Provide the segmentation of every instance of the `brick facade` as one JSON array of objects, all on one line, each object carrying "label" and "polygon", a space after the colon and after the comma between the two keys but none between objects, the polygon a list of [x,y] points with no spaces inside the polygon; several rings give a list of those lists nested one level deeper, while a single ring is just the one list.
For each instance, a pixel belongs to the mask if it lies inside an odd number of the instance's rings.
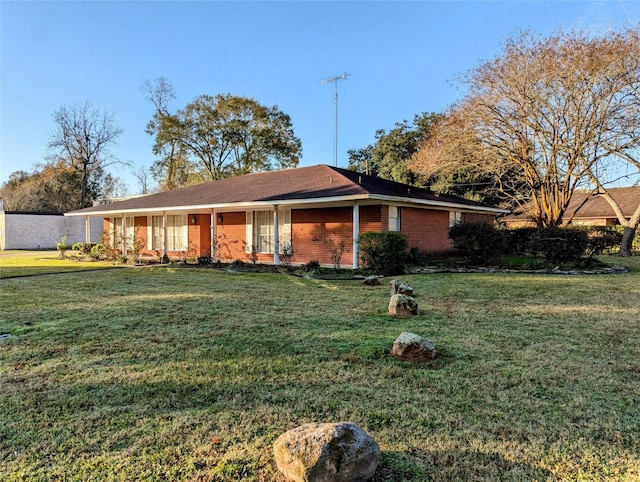
[{"label": "brick facade", "polygon": [[[324,265],[334,265],[340,255],[339,262],[341,266],[351,266],[353,253],[353,207],[348,207],[291,209],[291,225],[293,254],[292,263],[301,264],[316,261]],[[402,207],[400,213],[401,232],[407,235],[409,248],[416,246],[422,253],[434,253],[452,249],[452,241],[448,238],[449,222],[449,211]],[[241,260],[246,262],[252,258],[247,251],[246,228],[246,211],[223,212],[216,216],[216,240],[215,253],[216,259],[226,261]],[[167,251],[170,257],[197,256],[211,256],[211,214],[187,214],[188,252]],[[360,220],[359,233],[388,230],[389,216],[389,205],[371,205],[359,207]],[[148,249],[148,218],[144,216],[135,216],[136,235],[144,244],[143,255],[161,255],[159,251]],[[483,221],[492,222],[493,216],[468,213],[465,218],[470,221]],[[273,263],[273,254],[256,254],[256,262]],[[108,233],[112,227],[108,218],[104,222],[104,230]]]}]

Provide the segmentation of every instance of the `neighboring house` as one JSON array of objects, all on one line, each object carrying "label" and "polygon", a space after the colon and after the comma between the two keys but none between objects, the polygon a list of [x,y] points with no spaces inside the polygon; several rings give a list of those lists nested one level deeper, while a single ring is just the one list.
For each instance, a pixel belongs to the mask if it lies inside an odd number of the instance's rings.
[{"label": "neighboring house", "polygon": [[410,247],[417,246],[421,252],[440,252],[452,249],[448,231],[451,224],[465,219],[493,221],[495,216],[507,212],[490,206],[452,196],[436,194],[426,190],[326,165],[308,167],[249,174],[173,190],[67,213],[66,216],[100,216],[104,218],[104,231],[110,235],[111,242],[125,253],[133,248],[133,238],[142,246],[142,254],[190,257],[211,256],[219,260],[246,260],[252,257],[259,262],[279,264],[283,251],[290,247],[294,252],[291,262],[298,263],[317,261],[322,264],[332,264],[331,252],[342,249],[341,266],[358,267],[357,236],[368,231],[398,231],[407,234]]},{"label": "neighboring house", "polygon": [[46,249],[55,248],[57,243],[65,236],[68,246],[88,238],[92,240],[98,240],[103,227],[99,219],[89,220],[88,228],[85,220],[77,218],[69,218],[60,213],[46,213],[11,211],[5,211],[3,202],[0,198],[0,250],[21,249]]},{"label": "neighboring house", "polygon": [[[620,224],[612,208],[604,197],[585,191],[574,191],[564,217],[564,224],[603,226]],[[609,188],[609,193],[620,206],[625,218],[630,219],[640,203],[640,187]],[[533,219],[522,210],[517,210],[501,219],[508,227],[535,226]]]}]

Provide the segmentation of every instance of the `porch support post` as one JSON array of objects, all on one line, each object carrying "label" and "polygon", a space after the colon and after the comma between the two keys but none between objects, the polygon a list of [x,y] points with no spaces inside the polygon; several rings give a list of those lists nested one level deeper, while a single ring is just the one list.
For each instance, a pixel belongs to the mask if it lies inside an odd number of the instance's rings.
[{"label": "porch support post", "polygon": [[357,270],[359,267],[359,252],[358,247],[359,225],[359,216],[360,218],[359,210],[359,206],[356,200],[353,206],[353,246],[352,253],[353,251],[352,268]]},{"label": "porch support post", "polygon": [[278,266],[280,264],[279,255],[280,244],[279,239],[279,215],[278,211],[279,206],[274,204],[274,219],[273,217],[274,223],[274,265]]},{"label": "porch support post", "polygon": [[167,255],[168,236],[167,223],[167,214],[164,210],[162,214],[163,216],[163,257],[164,259]]},{"label": "porch support post", "polygon": [[85,242],[90,244],[91,240],[91,219],[89,215],[85,216]]},{"label": "porch support post", "polygon": [[126,244],[127,235],[126,222],[126,216],[123,212],[122,217],[122,239],[121,254],[125,257],[127,253]]},{"label": "porch support post", "polygon": [[211,211],[210,220],[211,242],[211,257],[212,261],[215,261],[217,256],[216,251],[217,223],[217,219],[215,209],[212,208]]}]

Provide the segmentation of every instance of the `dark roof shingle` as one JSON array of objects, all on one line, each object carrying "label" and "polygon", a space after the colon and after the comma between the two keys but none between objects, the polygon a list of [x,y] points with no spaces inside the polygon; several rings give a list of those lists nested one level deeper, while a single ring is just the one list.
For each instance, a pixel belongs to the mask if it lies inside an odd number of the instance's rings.
[{"label": "dark roof shingle", "polygon": [[372,195],[401,197],[408,200],[415,199],[463,205],[473,208],[492,208],[487,205],[452,196],[440,195],[427,190],[327,165],[317,165],[292,169],[254,173],[200,184],[115,202],[108,205],[94,206],[73,212],[69,214],[85,214],[148,209],[155,210],[193,206],[222,205],[270,201],[287,201]]}]

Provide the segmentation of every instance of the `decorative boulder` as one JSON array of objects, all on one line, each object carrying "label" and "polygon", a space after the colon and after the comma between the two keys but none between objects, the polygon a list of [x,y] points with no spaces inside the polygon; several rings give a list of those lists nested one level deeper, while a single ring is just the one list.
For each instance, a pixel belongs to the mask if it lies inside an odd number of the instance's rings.
[{"label": "decorative boulder", "polygon": [[422,362],[436,358],[437,352],[433,342],[418,335],[404,331],[395,341],[390,352],[391,355],[402,360],[414,362]]},{"label": "decorative boulder", "polygon": [[409,285],[404,282],[400,280],[392,280],[390,283],[391,286],[390,291],[390,295],[392,296],[395,294],[401,294],[409,296],[413,296],[413,289]]},{"label": "decorative boulder", "polygon": [[356,424],[348,422],[338,423],[310,423],[300,426],[281,435],[274,443],[274,456],[278,468],[291,482],[365,482],[373,477],[380,458],[380,449],[374,439]]},{"label": "decorative boulder", "polygon": [[380,276],[375,275],[371,275],[363,279],[362,283],[365,285],[372,286],[376,286],[380,284],[379,277]]},{"label": "decorative boulder", "polygon": [[413,297],[401,294],[396,294],[391,296],[388,309],[390,315],[400,317],[405,316],[418,315],[418,305],[416,301]]}]

